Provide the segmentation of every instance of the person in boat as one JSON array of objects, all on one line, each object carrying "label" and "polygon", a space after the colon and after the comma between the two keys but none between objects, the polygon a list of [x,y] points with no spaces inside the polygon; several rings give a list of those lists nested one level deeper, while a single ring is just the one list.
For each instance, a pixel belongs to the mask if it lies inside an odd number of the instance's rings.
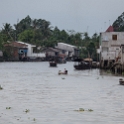
[{"label": "person in boat", "polygon": [[64,72],[66,74],[68,74],[68,69],[67,71],[65,67]]}]

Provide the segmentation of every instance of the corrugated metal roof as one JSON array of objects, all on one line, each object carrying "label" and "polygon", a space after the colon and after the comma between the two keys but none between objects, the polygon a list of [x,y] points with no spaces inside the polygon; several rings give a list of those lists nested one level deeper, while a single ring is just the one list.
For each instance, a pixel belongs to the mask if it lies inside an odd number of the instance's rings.
[{"label": "corrugated metal roof", "polygon": [[24,44],[28,46],[29,45],[31,45],[31,47],[36,47],[36,45],[32,45],[32,44],[20,41],[16,41],[19,43]]},{"label": "corrugated metal roof", "polygon": [[64,43],[57,43],[60,44],[71,47],[76,48],[78,48],[76,46]]}]

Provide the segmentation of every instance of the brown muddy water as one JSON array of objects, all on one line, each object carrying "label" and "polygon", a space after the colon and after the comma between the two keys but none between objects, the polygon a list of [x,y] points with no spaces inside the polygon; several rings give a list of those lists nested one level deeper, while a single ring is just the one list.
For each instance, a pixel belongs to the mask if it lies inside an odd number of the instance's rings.
[{"label": "brown muddy water", "polygon": [[[97,69],[92,70],[76,71],[73,67],[74,62],[67,62],[67,64],[59,64],[57,68],[49,67],[49,62],[16,62],[10,63],[0,63],[0,84],[3,88],[3,90],[0,90],[0,124],[124,124],[124,86],[119,85],[119,79],[122,76],[115,76],[108,74],[103,74]],[[68,68],[69,74],[67,75],[58,75],[58,70],[64,70],[64,68]]]}]

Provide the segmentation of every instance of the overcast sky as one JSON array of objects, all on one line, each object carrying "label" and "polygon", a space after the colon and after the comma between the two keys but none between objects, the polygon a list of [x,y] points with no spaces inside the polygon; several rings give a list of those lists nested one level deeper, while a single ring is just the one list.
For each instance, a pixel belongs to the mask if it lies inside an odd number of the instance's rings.
[{"label": "overcast sky", "polygon": [[10,23],[13,27],[13,24],[16,24],[18,19],[20,20],[24,18],[28,15],[33,19],[44,19],[51,22],[51,26],[55,27],[56,26],[61,30],[63,29],[67,31],[70,30],[74,30],[77,32],[88,32],[91,37],[96,31],[98,33],[106,30],[108,26],[114,22],[117,18],[119,16],[124,12],[124,0],[0,0],[0,28],[2,27],[4,23]]}]

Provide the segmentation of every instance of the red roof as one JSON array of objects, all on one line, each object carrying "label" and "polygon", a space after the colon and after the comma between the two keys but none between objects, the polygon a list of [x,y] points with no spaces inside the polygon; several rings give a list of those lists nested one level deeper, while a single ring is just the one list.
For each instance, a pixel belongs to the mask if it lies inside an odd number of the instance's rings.
[{"label": "red roof", "polygon": [[105,31],[108,32],[114,32],[114,30],[113,26],[109,26],[107,30]]}]

